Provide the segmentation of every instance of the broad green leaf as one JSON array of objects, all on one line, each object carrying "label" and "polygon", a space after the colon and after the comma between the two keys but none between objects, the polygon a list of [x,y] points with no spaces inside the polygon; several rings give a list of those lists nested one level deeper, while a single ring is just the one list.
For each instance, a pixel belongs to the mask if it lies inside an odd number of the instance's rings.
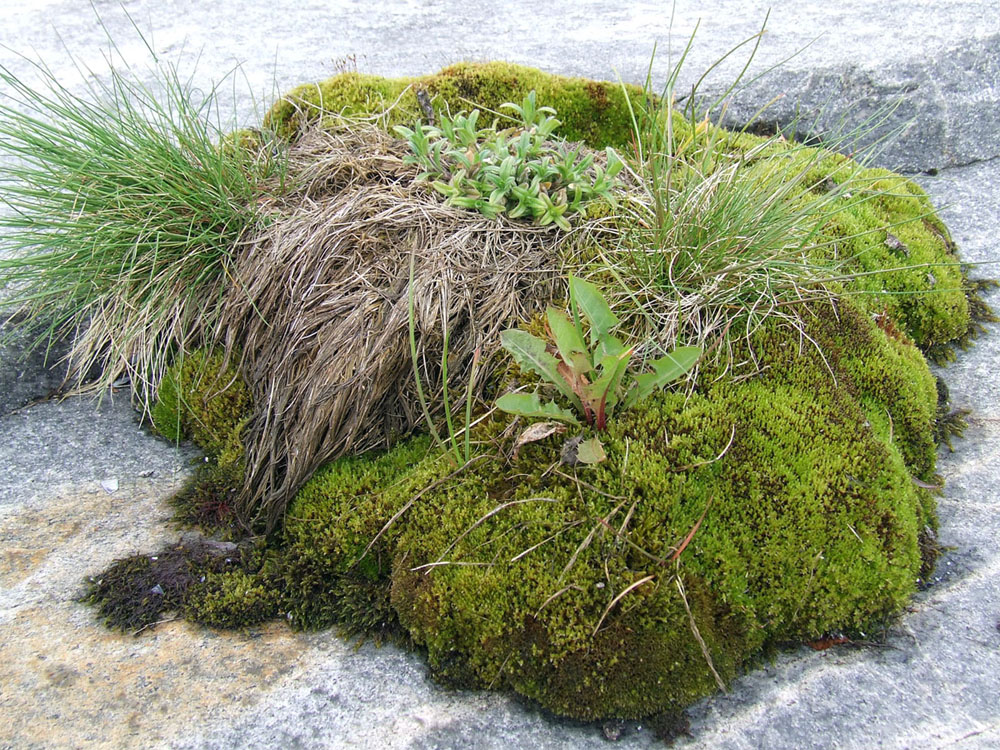
[{"label": "broad green leaf", "polygon": [[559,407],[554,401],[549,401],[543,404],[537,393],[510,393],[502,396],[496,401],[496,406],[503,411],[526,417],[560,421],[575,425],[579,425],[577,418],[570,410]]},{"label": "broad green leaf", "polygon": [[537,134],[540,138],[545,139],[549,138],[554,131],[562,124],[560,120],[550,116],[543,119],[537,124],[536,129]]},{"label": "broad green leaf", "polygon": [[654,372],[640,375],[635,378],[635,385],[626,398],[625,403],[626,408],[643,400],[656,390],[661,388],[685,374],[691,369],[701,356],[702,352],[701,348],[693,346],[689,346],[676,349],[665,357],[650,362]]},{"label": "broad green leaf", "polygon": [[518,365],[524,369],[534,372],[553,385],[582,412],[582,404],[569,385],[558,372],[558,360],[546,350],[545,342],[523,330],[517,329],[509,329],[501,332],[501,344],[514,358]]},{"label": "broad green leaf", "polygon": [[596,286],[582,279],[571,276],[569,282],[571,295],[591,326],[591,345],[595,344],[610,333],[620,322],[608,305],[605,299]]},{"label": "broad green leaf", "polygon": [[580,463],[592,465],[605,461],[607,457],[603,446],[598,438],[594,437],[580,443],[577,447],[576,459]]},{"label": "broad green leaf", "polygon": [[593,364],[585,343],[579,332],[572,322],[565,313],[553,307],[549,307],[546,314],[549,326],[562,359],[569,368],[578,376],[587,375],[593,368]]},{"label": "broad green leaf", "polygon": [[599,363],[604,361],[605,357],[616,357],[626,350],[625,344],[612,334],[607,334],[599,339],[594,355],[595,361]]}]

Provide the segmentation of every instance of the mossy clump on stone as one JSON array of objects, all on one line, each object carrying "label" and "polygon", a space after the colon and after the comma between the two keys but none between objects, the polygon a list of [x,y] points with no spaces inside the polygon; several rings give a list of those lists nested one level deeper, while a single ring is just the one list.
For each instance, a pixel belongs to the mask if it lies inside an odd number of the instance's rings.
[{"label": "mossy clump on stone", "polygon": [[[966,344],[994,316],[982,300],[980,282],[970,280],[955,255],[955,247],[923,190],[909,179],[882,169],[862,169],[847,157],[745,132],[730,133],[704,122],[693,127],[689,118],[679,115],[672,120],[676,140],[699,139],[716,143],[720,155],[743,160],[741,168],[780,169],[793,176],[797,169],[788,160],[812,164],[802,182],[817,195],[847,179],[850,183],[811,246],[815,261],[835,262],[847,293],[859,296],[871,315],[887,313],[918,346],[938,362],[952,358],[950,344]],[[628,150],[633,142],[633,123],[629,108],[646,107],[645,94],[639,87],[561,76],[507,63],[459,63],[427,77],[391,79],[347,72],[318,83],[302,85],[280,99],[267,116],[268,125],[289,139],[311,125],[331,118],[369,116],[385,112],[383,126],[408,125],[441,109],[497,111],[504,102],[519,102],[530,90],[536,90],[539,104],[554,107],[562,124],[558,133],[569,140],[582,140],[592,148],[611,146]]]},{"label": "mossy clump on stone", "polygon": [[602,437],[609,460],[593,468],[559,467],[557,441],[526,446],[510,467],[495,459],[476,463],[456,479],[423,496],[406,515],[396,548],[392,601],[402,624],[427,651],[432,671],[447,683],[510,687],[556,712],[581,718],[638,717],[681,708],[731,679],[765,645],[814,639],[830,632],[870,633],[903,606],[916,587],[923,563],[918,537],[934,521],[932,498],[912,480],[933,479],[933,447],[929,437],[936,397],[931,376],[917,377],[901,348],[849,304],[834,314],[822,314],[810,332],[824,352],[801,350],[785,330],[771,329],[754,340],[768,369],[758,377],[740,384],[703,378],[704,387],[689,396],[671,392],[616,418]]},{"label": "mossy clump on stone", "polygon": [[[600,435],[607,459],[593,466],[567,465],[560,456],[564,433],[511,449],[524,424],[498,412],[481,417],[472,433],[473,460],[458,468],[425,436],[406,438],[387,451],[338,459],[316,472],[288,505],[280,532],[240,557],[238,565],[189,576],[177,608],[191,620],[229,628],[280,616],[297,628],[340,627],[350,632],[411,642],[425,649],[432,674],[447,685],[512,690],[557,713],[582,719],[668,716],[728,683],[773,647],[837,634],[866,639],[900,611],[934,564],[936,436],[947,435],[954,421],[920,350],[936,351],[973,330],[981,301],[955,261],[954,248],[919,187],[891,173],[853,168],[843,156],[821,157],[806,182],[817,196],[828,182],[850,173],[855,199],[844,194],[810,250],[817,260],[842,262],[846,277],[830,282],[834,293],[803,302],[795,321],[774,316],[706,357],[689,389],[662,392],[615,416]],[[440,107],[496,109],[532,90],[564,120],[564,135],[598,146],[627,143],[630,126],[622,88],[495,63],[459,65],[423,79],[390,80],[350,73],[291,93],[270,112],[270,124],[290,138],[311,122],[336,115],[373,114],[398,101],[385,124],[408,123]],[[218,354],[197,353],[170,372],[154,415],[160,430],[175,439],[188,434],[214,457],[211,479],[188,489],[217,500],[243,480],[239,435],[252,406],[239,379]],[[757,137],[742,133],[722,140],[747,169],[764,169]],[[490,374],[496,391],[535,383],[512,365]],[[148,590],[150,563],[133,560],[127,592]],[[733,378],[733,362],[752,362],[752,373]],[[147,603],[139,596],[138,617],[149,619]],[[586,272],[597,256],[576,257]]]},{"label": "mossy clump on stone", "polygon": [[[109,627],[127,632],[138,632],[157,623],[170,612],[190,620],[222,625],[236,624],[231,620],[227,621],[218,614],[221,598],[219,590],[231,590],[241,580],[247,567],[254,568],[259,555],[255,555],[252,545],[213,541],[194,534],[186,534],[177,542],[149,555],[138,555],[118,560],[104,572],[88,580],[87,589],[81,600],[96,607],[104,623]],[[246,620],[245,610],[253,610],[255,605],[248,594],[241,592],[238,598],[229,596],[230,608],[241,612],[241,622]],[[265,601],[274,596],[271,592],[254,590]],[[272,608],[260,620],[272,618],[275,612]]]},{"label": "mossy clump on stone", "polygon": [[510,102],[520,102],[532,89],[536,92],[539,106],[549,106],[556,110],[561,121],[560,135],[571,141],[584,141],[593,148],[624,145],[629,142],[631,123],[626,94],[637,102],[644,100],[640,87],[544,73],[533,68],[502,62],[458,63],[429,76],[392,79],[349,71],[321,82],[299,86],[280,99],[267,115],[266,125],[280,135],[290,138],[312,123],[328,118],[368,116],[385,113],[384,124],[388,127],[400,124],[408,125],[421,118],[426,123],[434,113],[444,110],[455,112],[479,107],[486,117],[501,113],[501,105]]},{"label": "mossy clump on stone", "polygon": [[561,436],[522,447],[516,460],[509,459],[516,431],[498,414],[475,429],[476,459],[458,472],[426,438],[411,439],[378,456],[339,459],[316,474],[290,506],[284,536],[254,580],[241,571],[222,575],[226,589],[256,590],[265,578],[282,591],[280,609],[295,627],[342,626],[354,632],[408,637],[426,649],[432,674],[449,686],[510,688],[559,713],[583,719],[642,717],[682,708],[734,678],[766,648],[843,632],[865,639],[906,604],[933,556],[934,503],[925,486],[935,481],[932,429],[938,403],[935,383],[912,343],[891,337],[853,303],[845,300],[836,310],[817,308],[803,348],[796,334],[777,324],[766,326],[751,342],[763,366],[759,376],[736,384],[705,366],[694,394],[664,393],[616,417],[601,435],[609,460],[596,466],[572,468],[559,463]]}]

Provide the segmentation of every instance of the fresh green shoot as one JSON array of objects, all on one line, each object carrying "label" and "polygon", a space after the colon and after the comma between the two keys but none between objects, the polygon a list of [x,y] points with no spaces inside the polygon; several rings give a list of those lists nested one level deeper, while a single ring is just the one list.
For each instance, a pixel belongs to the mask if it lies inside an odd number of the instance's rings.
[{"label": "fresh green shoot", "polygon": [[[694,346],[679,347],[664,357],[648,362],[653,371],[634,375],[628,367],[636,347],[628,347],[612,333],[620,322],[599,290],[591,283],[571,276],[569,280],[571,317],[562,311],[549,306],[546,315],[551,344],[521,329],[508,329],[501,334],[501,343],[522,369],[536,373],[554,388],[574,410],[560,406],[555,400],[543,401],[537,392],[505,394],[498,399],[497,407],[504,411],[526,417],[546,419],[580,425],[579,415],[587,425],[603,432],[616,407],[630,408],[684,375],[695,365],[703,350]],[[589,331],[584,331],[583,320],[589,325]]]},{"label": "fresh green shoot", "polygon": [[521,104],[505,103],[500,107],[514,112],[515,126],[498,131],[496,122],[489,128],[477,128],[480,110],[450,116],[442,113],[440,127],[416,123],[413,129],[396,125],[395,131],[408,141],[412,152],[404,159],[423,168],[419,178],[430,181],[433,188],[445,197],[447,204],[478,211],[491,219],[503,214],[511,218],[529,217],[540,226],[555,225],[567,232],[570,228],[569,219],[587,202],[599,197],[614,203],[612,191],[623,163],[611,147],[605,150],[605,167],[597,163],[593,153],[583,153],[582,145],[572,149],[563,141],[554,139],[554,133],[560,123],[553,108],[537,105],[535,91],[530,91]]},{"label": "fresh green shoot", "polygon": [[[408,328],[410,352],[418,401],[429,430],[433,439],[452,463],[457,463],[457,459],[453,450],[453,441],[445,442],[442,437],[431,414],[428,401],[424,392],[422,379],[420,373],[420,360],[417,343],[416,330],[416,318],[414,292],[415,268],[415,252],[410,258],[410,273],[407,291],[408,317]],[[445,338],[444,357],[445,363],[447,356],[447,334]]]}]

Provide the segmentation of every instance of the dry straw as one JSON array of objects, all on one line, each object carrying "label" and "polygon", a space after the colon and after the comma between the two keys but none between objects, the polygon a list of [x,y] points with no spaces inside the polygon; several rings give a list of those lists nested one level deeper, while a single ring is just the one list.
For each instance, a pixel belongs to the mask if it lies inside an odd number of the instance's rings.
[{"label": "dry straw", "polygon": [[[582,224],[573,235],[503,219],[491,220],[473,212],[447,206],[425,185],[414,181],[420,168],[403,163],[407,145],[373,126],[354,123],[347,127],[311,131],[290,147],[287,176],[293,187],[258,207],[270,220],[242,243],[216,335],[231,351],[242,350],[240,367],[254,395],[255,413],[246,434],[247,468],[240,508],[246,517],[266,518],[269,528],[279,523],[289,499],[319,466],[337,456],[388,446],[421,423],[409,343],[409,289],[412,259],[414,310],[419,368],[436,418],[442,404],[441,359],[445,321],[449,332],[448,369],[451,386],[464,392],[476,349],[487,363],[498,348],[499,332],[531,317],[556,295],[562,257],[571,241],[590,230]],[[474,393],[480,395],[492,369],[486,365],[477,372]]]}]

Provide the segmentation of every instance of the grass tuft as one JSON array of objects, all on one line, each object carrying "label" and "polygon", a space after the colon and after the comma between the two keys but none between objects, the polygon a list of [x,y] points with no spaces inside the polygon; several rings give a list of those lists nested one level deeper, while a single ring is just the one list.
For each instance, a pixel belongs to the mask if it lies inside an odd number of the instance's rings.
[{"label": "grass tuft", "polygon": [[[838,218],[884,196],[865,164],[881,143],[850,159],[834,152],[848,149],[881,126],[894,107],[886,106],[853,131],[823,135],[824,149],[789,140],[780,132],[766,138],[748,135],[752,122],[736,133],[718,126],[725,116],[725,97],[740,86],[742,73],[721,98],[707,102],[698,92],[699,81],[687,96],[679,97],[675,87],[693,40],[693,35],[679,60],[670,70],[663,88],[655,89],[649,71],[641,100],[627,99],[632,128],[632,149],[624,149],[633,188],[622,202],[621,240],[616,248],[598,248],[597,275],[608,277],[612,307],[636,328],[635,337],[653,342],[656,351],[673,347],[678,340],[714,349],[735,367],[755,367],[752,349],[749,362],[735,363],[730,360],[739,341],[748,342],[765,321],[779,319],[806,340],[805,319],[818,304],[835,305],[853,279],[866,275],[864,264],[843,250],[854,235],[832,237],[829,228]],[[730,52],[753,43],[744,74],[757,49],[758,33]],[[885,267],[874,272],[880,275],[902,269]],[[795,122],[788,129],[796,133],[804,128]]]},{"label": "grass tuft", "polygon": [[264,136],[224,140],[218,122],[217,87],[202,95],[173,66],[156,61],[151,84],[110,60],[106,77],[91,76],[83,94],[68,89],[46,66],[29,60],[40,84],[29,84],[8,68],[0,66],[0,158],[0,200],[7,209],[0,214],[0,288],[7,287],[7,303],[17,309],[28,324],[43,324],[36,346],[64,336],[74,336],[69,358],[76,387],[96,364],[101,373],[91,387],[102,390],[123,376],[131,378],[141,402],[148,407],[163,371],[177,353],[193,346],[213,320],[215,301],[244,233],[256,220],[255,201],[262,178],[280,168],[280,160]]}]

